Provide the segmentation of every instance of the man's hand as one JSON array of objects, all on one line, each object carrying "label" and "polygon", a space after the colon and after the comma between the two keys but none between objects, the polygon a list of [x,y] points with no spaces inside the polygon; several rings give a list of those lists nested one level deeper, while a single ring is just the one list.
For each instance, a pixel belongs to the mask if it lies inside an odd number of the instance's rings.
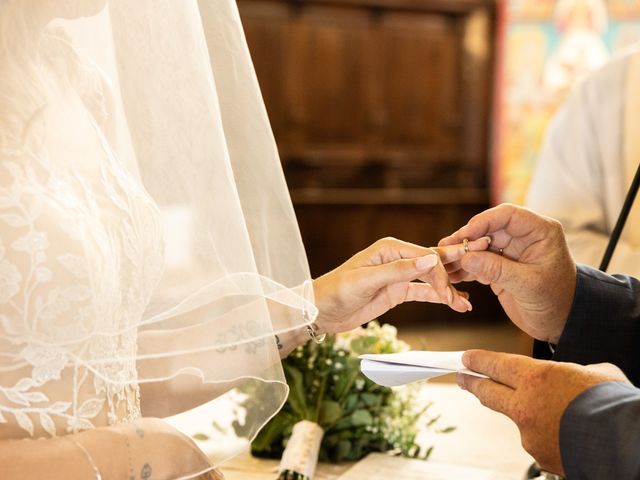
[{"label": "man's hand", "polygon": [[569,363],[535,360],[525,356],[477,350],[468,350],[463,357],[463,363],[469,369],[487,375],[491,379],[484,379],[462,374],[458,374],[458,384],[479,398],[482,404],[511,418],[516,424],[520,432],[523,447],[539,462],[543,469],[556,473],[564,474],[560,451],[559,438],[560,421],[565,410],[571,401],[592,386],[609,381],[620,381],[630,383],[620,369],[611,364],[601,364],[585,366]]},{"label": "man's hand", "polygon": [[468,252],[460,261],[446,265],[452,282],[475,280],[490,285],[510,319],[521,329],[536,339],[557,343],[564,328],[574,296],[576,281],[576,266],[569,252],[560,223],[550,218],[540,216],[527,209],[508,204],[504,204],[476,215],[466,225],[450,236],[441,240],[439,246],[459,244],[466,238],[472,240],[487,236],[491,237],[491,251]]},{"label": "man's hand", "polygon": [[[467,294],[458,291],[451,285],[444,264],[458,261],[466,253],[463,244],[432,248],[423,247],[391,238],[385,238],[376,242],[332,271],[314,280],[314,295],[320,313],[316,322],[322,332],[333,333],[350,330],[376,318],[400,303],[411,301],[442,303],[459,312],[465,312],[471,309]],[[488,236],[468,243],[468,251],[486,250],[489,244]]]}]

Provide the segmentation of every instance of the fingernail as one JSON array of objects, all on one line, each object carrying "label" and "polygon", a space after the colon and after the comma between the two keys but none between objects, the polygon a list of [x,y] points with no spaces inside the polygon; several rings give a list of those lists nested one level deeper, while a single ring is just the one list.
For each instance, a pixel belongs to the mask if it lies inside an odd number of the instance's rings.
[{"label": "fingernail", "polygon": [[453,299],[453,296],[452,291],[450,286],[448,286],[446,287],[447,303],[450,304],[451,304]]},{"label": "fingernail", "polygon": [[465,377],[465,375],[463,374],[457,374],[456,379],[458,385],[461,389],[466,390]]},{"label": "fingernail", "polygon": [[492,240],[490,236],[483,237],[486,239],[486,240],[489,246],[491,244]]},{"label": "fingernail", "polygon": [[437,255],[429,254],[424,256],[417,259],[415,265],[418,270],[424,270],[433,267],[438,263],[438,259]]},{"label": "fingernail", "polygon": [[460,298],[463,304],[467,307],[467,311],[472,311],[473,308],[471,303],[465,298],[461,296],[460,297]]}]

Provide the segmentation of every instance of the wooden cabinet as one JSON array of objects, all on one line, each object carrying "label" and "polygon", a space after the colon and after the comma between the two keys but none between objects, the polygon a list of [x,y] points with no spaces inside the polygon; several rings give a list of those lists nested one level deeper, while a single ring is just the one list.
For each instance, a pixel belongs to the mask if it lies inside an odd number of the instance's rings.
[{"label": "wooden cabinet", "polygon": [[[380,237],[390,235],[428,245],[459,227],[472,215],[488,206],[488,135],[491,98],[493,2],[488,0],[238,0],[247,39],[272,125],[314,274],[321,274]],[[475,316],[495,316],[499,310],[491,294],[474,285],[475,300],[487,308],[477,308]],[[414,306],[390,315],[394,317],[437,315],[444,318],[454,317],[439,307]]]}]

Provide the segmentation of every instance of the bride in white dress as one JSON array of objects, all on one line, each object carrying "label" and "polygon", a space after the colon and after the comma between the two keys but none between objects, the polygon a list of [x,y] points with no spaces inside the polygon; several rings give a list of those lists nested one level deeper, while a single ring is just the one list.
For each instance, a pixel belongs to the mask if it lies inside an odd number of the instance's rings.
[{"label": "bride in white dress", "polygon": [[[185,478],[220,475],[212,469],[226,457],[206,457],[190,439],[157,418],[187,410],[239,387],[260,398],[262,407],[245,429],[248,441],[285,401],[287,390],[279,360],[301,342],[359,326],[404,301],[441,302],[462,313],[471,307],[466,298],[450,285],[442,263],[456,260],[464,252],[460,246],[432,250],[392,239],[381,240],[330,273],[312,280],[233,0],[113,0],[0,0],[0,470],[2,479],[57,478]],[[470,247],[486,248],[481,240]]]}]

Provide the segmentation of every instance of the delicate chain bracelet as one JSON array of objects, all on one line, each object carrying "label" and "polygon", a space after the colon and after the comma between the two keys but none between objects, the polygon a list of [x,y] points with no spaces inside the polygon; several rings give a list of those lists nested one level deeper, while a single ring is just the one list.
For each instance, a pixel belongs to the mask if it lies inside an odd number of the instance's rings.
[{"label": "delicate chain bracelet", "polygon": [[327,334],[325,333],[319,334],[318,327],[316,323],[306,325],[306,330],[310,337],[313,342],[317,344],[322,344],[326,340]]},{"label": "delicate chain bracelet", "polygon": [[69,438],[65,436],[63,438],[71,442],[77,446],[83,453],[94,472],[95,476],[95,480],[102,480],[102,476],[99,470],[92,457],[88,451],[81,443],[74,439]]}]

